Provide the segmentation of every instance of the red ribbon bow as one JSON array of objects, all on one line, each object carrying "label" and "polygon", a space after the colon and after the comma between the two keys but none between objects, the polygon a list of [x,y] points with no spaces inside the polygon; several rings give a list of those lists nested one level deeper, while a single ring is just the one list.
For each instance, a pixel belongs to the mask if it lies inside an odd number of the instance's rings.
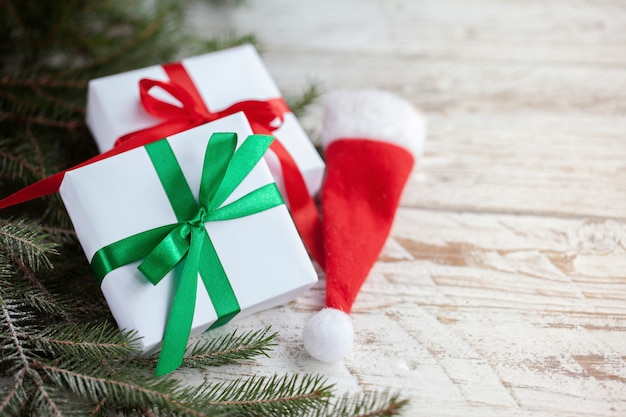
[{"label": "red ribbon bow", "polygon": [[[287,105],[281,97],[264,101],[256,100],[249,100],[236,103],[223,110],[212,112],[206,106],[201,95],[183,65],[178,63],[162,65],[170,80],[164,81],[149,79],[141,79],[139,83],[140,100],[146,112],[165,121],[157,125],[124,135],[117,140],[116,146],[127,141],[136,141],[145,144],[221,118],[239,112],[244,112],[251,125],[253,132],[259,134],[271,134],[283,121],[284,114],[290,111]],[[181,106],[175,105],[151,95],[150,90],[155,87],[159,87],[179,102]]]},{"label": "red ribbon bow", "polygon": [[[66,172],[155,141],[217,119],[239,112],[244,112],[255,134],[270,134],[282,124],[284,114],[290,111],[282,97],[263,101],[251,100],[236,103],[221,111],[211,112],[206,106],[198,90],[182,64],[178,63],[162,65],[170,80],[162,81],[142,78],[139,83],[141,103],[146,111],[154,116],[164,120],[160,124],[126,134],[118,139],[112,149],[71,168],[34,183],[0,201],[0,209],[57,192]],[[281,167],[286,194],[293,220],[310,254],[323,268],[324,262],[322,246],[321,225],[316,205],[308,191],[303,176],[290,154],[278,140],[274,140],[270,148],[276,154]],[[180,102],[180,107],[152,96],[149,90],[158,86]]]}]

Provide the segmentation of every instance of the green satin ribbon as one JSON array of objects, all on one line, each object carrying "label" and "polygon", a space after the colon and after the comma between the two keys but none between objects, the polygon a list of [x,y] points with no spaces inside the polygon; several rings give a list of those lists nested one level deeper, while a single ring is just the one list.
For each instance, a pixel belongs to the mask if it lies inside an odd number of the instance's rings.
[{"label": "green satin ribbon", "polygon": [[182,364],[192,325],[196,301],[197,279],[199,273],[219,319],[211,327],[216,327],[227,322],[241,310],[229,281],[205,227],[205,222],[230,220],[254,214],[284,204],[275,184],[271,183],[255,190],[229,204],[222,206],[225,201],[256,165],[270,145],[274,137],[263,135],[252,135],[236,150],[237,137],[236,133],[213,133],[205,151],[198,203],[197,203],[167,140],[154,142],[144,147],[151,160],[176,216],[177,223],[162,226],[133,235],[104,247],[97,251],[90,262],[100,284],[108,273],[117,268],[143,258],[138,268],[154,286],[180,262],[185,259],[171,308],[155,373],[161,375],[171,372]]}]

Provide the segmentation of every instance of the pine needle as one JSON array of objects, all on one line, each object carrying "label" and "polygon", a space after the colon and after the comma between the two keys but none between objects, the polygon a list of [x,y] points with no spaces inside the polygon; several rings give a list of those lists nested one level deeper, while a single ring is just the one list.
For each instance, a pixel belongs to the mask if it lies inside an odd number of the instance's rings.
[{"label": "pine needle", "polygon": [[342,396],[337,400],[329,403],[325,410],[318,410],[309,417],[327,417],[334,416],[357,417],[386,417],[399,415],[403,408],[408,404],[408,400],[400,398],[399,394],[390,393],[388,390],[381,392],[366,392],[359,395],[352,395],[346,394]]},{"label": "pine needle", "polygon": [[9,220],[0,225],[0,250],[4,251],[8,258],[15,257],[35,270],[42,268],[40,267],[52,268],[52,263],[47,255],[58,255],[57,249],[58,245],[52,242],[48,241],[48,236],[41,225],[35,221],[29,221],[25,219],[18,219],[16,220]]},{"label": "pine needle", "polygon": [[176,381],[169,379],[161,379],[137,376],[134,381],[129,379],[123,380],[104,374],[101,370],[99,364],[86,364],[81,361],[80,363],[72,362],[65,362],[57,366],[42,364],[37,365],[45,374],[49,378],[58,386],[64,387],[81,398],[85,398],[96,403],[105,397],[114,404],[124,407],[134,407],[141,406],[149,408],[153,407],[172,410],[185,408],[171,401],[176,398],[167,393],[176,389]]},{"label": "pine needle", "polygon": [[216,38],[208,40],[201,41],[200,47],[204,53],[220,50],[245,44],[250,44],[255,45],[260,50],[259,42],[253,34],[248,34],[240,35],[231,31]]},{"label": "pine needle", "polygon": [[326,406],[331,393],[332,388],[323,377],[311,375],[275,375],[271,377],[251,377],[247,379],[240,378],[235,381],[210,384],[187,390],[184,395],[200,408],[226,415],[251,416],[272,416],[301,415],[313,409]]},{"label": "pine needle", "polygon": [[313,104],[320,94],[318,85],[312,81],[307,87],[301,94],[296,97],[290,97],[286,98],[286,102],[293,113],[298,117],[302,116],[308,107]]},{"label": "pine needle", "polygon": [[268,357],[268,351],[275,345],[274,340],[278,334],[274,332],[270,333],[271,326],[262,330],[250,331],[240,334],[239,335],[237,330],[231,333],[205,341],[199,341],[190,349],[189,353],[185,356],[184,365],[189,367],[210,366],[218,366],[237,363],[261,355]]},{"label": "pine needle", "polygon": [[[245,332],[240,334],[237,330],[218,337],[211,337],[209,333],[200,337],[209,339],[199,341],[187,349],[183,363],[183,367],[196,368],[205,367],[209,366],[213,367],[240,363],[260,355],[267,356],[272,347],[275,346],[274,340],[277,336],[277,333],[270,333],[270,327],[260,330],[256,330]],[[139,357],[133,360],[139,365],[147,365],[152,367],[158,362],[158,354],[145,357]]]},{"label": "pine needle", "polygon": [[4,282],[0,283],[1,291],[5,291],[4,296],[9,298],[14,305],[20,305],[41,313],[45,314],[51,317],[55,316],[67,319],[67,305],[60,300],[56,299],[50,295],[48,291],[39,283],[36,285],[31,285],[27,282],[20,282],[14,278],[7,278]]},{"label": "pine needle", "polygon": [[73,323],[67,324],[63,323],[50,326],[32,339],[36,347],[52,356],[61,357],[73,357],[95,362],[128,360],[131,355],[139,353],[134,344],[137,339],[132,333],[123,332],[109,323],[102,323],[95,326],[89,323]]}]

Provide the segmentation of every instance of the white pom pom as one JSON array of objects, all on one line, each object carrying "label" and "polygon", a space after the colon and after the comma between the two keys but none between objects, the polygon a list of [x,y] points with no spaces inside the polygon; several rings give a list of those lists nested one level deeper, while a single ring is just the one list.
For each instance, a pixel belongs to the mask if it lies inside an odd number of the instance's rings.
[{"label": "white pom pom", "polygon": [[378,140],[395,144],[403,147],[417,157],[422,154],[426,135],[427,123],[423,115],[408,102],[397,95],[386,91],[378,90],[341,90],[330,93],[325,97],[324,106],[324,122],[321,134],[322,143],[326,147],[332,142],[339,139],[356,138]]},{"label": "white pom pom", "polygon": [[309,318],[304,328],[303,337],[304,346],[307,352],[314,358],[320,361],[330,363],[334,363],[343,359],[350,350],[352,346],[354,337],[354,333],[350,317],[345,313],[339,310],[331,308],[325,308]]}]

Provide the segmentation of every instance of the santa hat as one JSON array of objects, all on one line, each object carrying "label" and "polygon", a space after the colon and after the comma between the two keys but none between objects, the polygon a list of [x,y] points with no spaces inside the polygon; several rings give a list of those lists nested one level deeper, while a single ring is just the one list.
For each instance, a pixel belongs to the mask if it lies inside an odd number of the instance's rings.
[{"label": "santa hat", "polygon": [[402,192],[414,165],[414,159],[422,153],[426,127],[425,119],[406,101],[391,93],[375,90],[334,92],[325,99],[322,139],[325,149],[326,173],[321,196],[326,279],[326,307],[311,317],[305,325],[303,337],[304,346],[311,356],[323,362],[337,362],[347,354],[353,343],[353,330],[349,314],[356,296],[378,257],[389,234]]}]

